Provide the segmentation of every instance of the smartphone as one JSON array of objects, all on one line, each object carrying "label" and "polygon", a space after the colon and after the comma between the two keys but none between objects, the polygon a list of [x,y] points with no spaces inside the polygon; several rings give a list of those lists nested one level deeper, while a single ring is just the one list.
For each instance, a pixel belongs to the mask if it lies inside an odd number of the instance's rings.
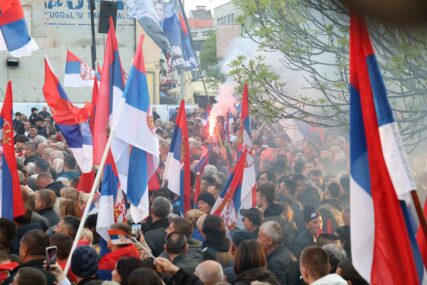
[{"label": "smartphone", "polygon": [[54,265],[56,263],[57,255],[57,247],[55,246],[51,246],[46,248],[46,264],[48,269],[50,265]]},{"label": "smartphone", "polygon": [[141,230],[141,224],[132,224],[132,235],[133,237],[137,237]]}]

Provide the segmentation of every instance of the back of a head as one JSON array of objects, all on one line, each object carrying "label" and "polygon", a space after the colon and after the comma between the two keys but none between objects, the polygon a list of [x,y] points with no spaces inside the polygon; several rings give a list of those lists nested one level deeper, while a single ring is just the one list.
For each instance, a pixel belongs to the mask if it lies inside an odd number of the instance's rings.
[{"label": "back of a head", "polygon": [[273,202],[275,198],[275,188],[273,183],[267,182],[266,183],[262,183],[258,185],[256,190],[259,191],[261,197],[264,197],[268,203],[273,203]]},{"label": "back of a head", "polygon": [[222,218],[214,215],[207,215],[203,222],[202,231],[205,236],[210,236],[208,235],[215,236],[213,235],[224,236],[225,238],[226,231],[224,222]]},{"label": "back of a head", "polygon": [[73,239],[69,236],[64,234],[58,233],[56,233],[51,236],[50,237],[50,245],[53,246],[57,246],[57,255],[58,259],[64,259],[68,258],[72,247],[73,241]]},{"label": "back of a head", "polygon": [[322,249],[327,253],[328,257],[330,266],[330,272],[334,274],[336,270],[339,263],[347,258],[347,255],[345,251],[340,245],[334,244],[327,244],[322,247]]},{"label": "back of a head", "polygon": [[36,162],[36,166],[40,171],[46,173],[44,172],[48,172],[49,168],[49,164],[46,160],[42,159],[38,159]]},{"label": "back of a head", "polygon": [[121,279],[121,284],[128,284],[128,279],[130,274],[135,270],[139,268],[143,268],[144,265],[141,259],[134,257],[125,256],[120,258],[117,262],[116,267],[117,272],[119,275]]},{"label": "back of a head", "polygon": [[171,208],[172,208],[170,203],[169,200],[163,197],[156,197],[153,201],[151,208],[151,210],[152,214],[161,219],[167,218],[168,216],[171,212]]},{"label": "back of a head", "polygon": [[0,218],[0,245],[2,245],[5,249],[9,249],[10,246],[17,233],[17,226],[11,220],[4,218]]},{"label": "back of a head", "polygon": [[127,224],[123,223],[116,223],[114,224],[109,228],[113,229],[117,229],[121,230],[130,236],[131,236],[132,232],[132,228]]},{"label": "back of a head", "polygon": [[237,252],[235,256],[234,271],[237,275],[248,270],[267,266],[267,262],[266,255],[262,247],[257,241],[253,240],[245,240],[240,243]]},{"label": "back of a head", "polygon": [[138,268],[133,271],[130,275],[128,279],[128,285],[162,285],[162,283],[161,279],[157,273],[154,270],[150,269],[142,268]]},{"label": "back of a head", "polygon": [[339,184],[335,182],[331,182],[328,186],[328,188],[327,190],[330,197],[334,199],[338,199],[340,195],[340,186]]},{"label": "back of a head", "polygon": [[174,230],[174,231],[184,235],[188,238],[191,238],[192,233],[194,229],[192,222],[189,219],[181,217],[176,217],[171,220],[171,224],[173,224]]},{"label": "back of a head", "polygon": [[224,276],[223,269],[221,264],[215,261],[211,260],[208,260],[201,263],[196,267],[195,271],[195,275],[206,285],[213,285],[218,283],[224,281]]},{"label": "back of a head", "polygon": [[65,166],[69,169],[70,169],[74,170],[76,167],[76,161],[73,155],[67,154],[65,155],[64,156],[64,166]]},{"label": "back of a head", "polygon": [[185,218],[191,221],[194,226],[195,226],[197,221],[199,217],[205,214],[203,211],[196,209],[191,209],[185,213]]},{"label": "back of a head", "polygon": [[68,215],[61,218],[63,221],[63,225],[68,228],[67,229],[70,236],[74,239],[76,236],[80,223],[80,219],[74,216],[73,216]]},{"label": "back of a head", "polygon": [[277,245],[282,243],[283,237],[283,231],[279,223],[275,221],[265,221],[260,227],[260,231],[267,236],[272,239],[272,242]]},{"label": "back of a head", "polygon": [[368,285],[368,282],[365,281],[355,269],[350,259],[341,261],[338,265],[337,270],[337,275],[338,273],[341,277],[347,281],[351,281],[351,285]]},{"label": "back of a head", "polygon": [[329,261],[328,256],[326,252],[320,248],[316,246],[307,246],[302,252],[300,258],[300,264],[307,270],[309,275],[316,280],[321,278],[329,273]]},{"label": "back of a head", "polygon": [[60,190],[61,196],[62,197],[66,199],[70,199],[78,201],[79,193],[77,189],[73,187],[65,187]]},{"label": "back of a head", "polygon": [[46,285],[47,283],[47,279],[43,272],[34,268],[30,267],[23,267],[18,270],[17,277],[15,277],[16,281],[17,282],[12,284],[23,285]]},{"label": "back of a head", "polygon": [[42,189],[35,192],[39,196],[41,201],[43,201],[46,209],[50,209],[54,207],[56,200],[56,196],[55,192],[49,189]]},{"label": "back of a head", "polygon": [[184,253],[187,247],[187,241],[186,236],[182,234],[177,232],[174,232],[169,234],[166,238],[166,251],[171,254],[180,254]]},{"label": "back of a head", "polygon": [[27,232],[26,232],[22,238],[21,241],[21,245],[25,245],[27,247],[29,256],[38,256],[45,255],[45,250],[50,244],[49,238],[47,234],[44,232],[40,230],[31,230]]}]

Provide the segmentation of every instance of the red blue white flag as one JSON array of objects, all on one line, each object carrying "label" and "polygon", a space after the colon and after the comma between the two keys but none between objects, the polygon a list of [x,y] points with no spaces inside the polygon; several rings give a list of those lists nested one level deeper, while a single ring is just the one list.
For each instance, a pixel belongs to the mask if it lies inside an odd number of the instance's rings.
[{"label": "red blue white flag", "polygon": [[9,80],[7,87],[6,94],[0,116],[1,162],[1,174],[0,181],[1,179],[0,202],[0,213],[2,218],[6,218],[11,220],[15,217],[21,216],[25,214],[25,209],[20,188],[17,165],[15,154],[14,142],[13,123],[12,116],[13,112],[12,107],[12,84]]},{"label": "red blue white flag", "polygon": [[64,78],[64,87],[75,87],[77,88],[82,87],[92,87],[96,78],[101,79],[98,73],[69,50],[67,50],[66,62]]},{"label": "red blue white flag", "polygon": [[180,105],[178,112],[169,152],[166,165],[165,174],[165,178],[168,182],[168,189],[180,197],[181,201],[181,212],[184,213],[191,209],[191,182],[190,161],[190,157],[188,137],[187,120],[186,118],[185,103],[182,99]]},{"label": "red blue white flag", "polygon": [[222,217],[229,228],[233,228],[237,224],[238,214],[242,206],[242,201],[241,201],[244,171],[246,163],[247,157],[247,151],[248,150],[244,149],[233,171],[229,177],[221,193],[213,207],[211,211],[211,214]]},{"label": "red blue white flag", "polygon": [[123,96],[123,100],[115,124],[115,135],[131,146],[127,187],[125,191],[128,199],[131,204],[130,211],[133,220],[136,224],[146,218],[149,214],[149,208],[148,185],[150,177],[153,175],[159,164],[159,144],[158,139],[154,131],[154,122],[152,116],[152,111],[150,105],[150,99],[143,53],[142,48],[143,36],[140,37],[133,63]]},{"label": "red blue white flag", "polygon": [[388,102],[386,91],[378,66],[367,28],[363,20],[356,15],[352,15],[350,30],[350,148],[351,166],[350,170],[351,178],[351,234],[353,263],[358,272],[371,284],[425,284],[425,272],[417,245],[413,234],[401,229],[411,229],[405,222],[405,207],[401,207],[398,196],[404,197],[408,191],[415,189],[401,142],[398,129]]},{"label": "red blue white flag", "polygon": [[88,107],[81,108],[75,107],[70,101],[64,90],[52,69],[47,59],[45,59],[45,82],[43,88],[44,97],[52,112],[53,119],[55,120],[56,125],[60,130],[71,150],[82,172],[87,173],[92,171],[93,157],[93,146],[92,135],[89,128],[88,119],[89,114],[87,108]]},{"label": "red blue white flag", "polygon": [[[249,113],[249,98],[248,85],[249,84],[245,83],[242,97],[241,110],[241,132],[243,144],[243,148],[245,148],[248,150],[246,158],[246,163],[244,169],[242,185],[242,190],[240,194],[241,208],[248,209],[256,205],[256,178],[254,160],[255,153],[252,148],[251,127]],[[237,222],[238,226],[242,226],[241,217],[239,212]]]},{"label": "red blue white flag", "polygon": [[34,50],[39,50],[37,45],[30,35],[28,29],[21,3],[19,0],[2,0],[0,6],[0,51],[7,50],[12,56],[19,57],[30,56]]}]

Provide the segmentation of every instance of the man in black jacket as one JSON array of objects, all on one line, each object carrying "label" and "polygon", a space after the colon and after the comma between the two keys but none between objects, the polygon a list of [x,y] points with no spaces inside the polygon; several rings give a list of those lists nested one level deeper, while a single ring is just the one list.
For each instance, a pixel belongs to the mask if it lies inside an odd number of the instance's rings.
[{"label": "man in black jacket", "polygon": [[19,257],[22,264],[16,268],[12,271],[10,277],[2,284],[11,284],[15,276],[21,268],[26,268],[30,267],[40,271],[44,274],[47,280],[47,285],[52,285],[56,282],[56,278],[51,272],[44,270],[45,250],[49,245],[49,238],[47,234],[40,230],[31,230],[26,233],[23,237],[21,241],[19,252]]},{"label": "man in black jacket", "polygon": [[165,230],[169,227],[169,221],[168,217],[171,212],[172,206],[168,199],[162,197],[158,197],[153,200],[150,213],[152,220],[152,224],[148,227],[144,233],[144,237],[152,252],[155,257],[159,256],[163,251],[166,234]]},{"label": "man in black jacket", "polygon": [[322,217],[319,212],[314,209],[314,208],[310,206],[306,206],[304,209],[304,220],[306,228],[302,231],[296,236],[293,244],[291,247],[292,252],[298,257],[300,256],[301,252],[305,247],[317,245],[317,238],[321,232],[323,224]]},{"label": "man in black jacket", "polygon": [[267,263],[268,261],[267,269],[273,273],[277,278],[280,284],[285,285],[296,285],[298,280],[298,262],[296,257],[286,247],[282,245],[283,235],[283,230],[277,222],[273,221],[267,221],[262,224],[259,230],[258,239],[259,244],[262,246],[267,256]]}]

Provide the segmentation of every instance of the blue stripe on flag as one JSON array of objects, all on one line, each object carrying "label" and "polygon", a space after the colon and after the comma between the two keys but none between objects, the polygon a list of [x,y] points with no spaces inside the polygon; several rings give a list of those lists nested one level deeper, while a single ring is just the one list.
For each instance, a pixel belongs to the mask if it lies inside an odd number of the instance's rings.
[{"label": "blue stripe on flag", "polygon": [[181,156],[182,138],[182,132],[181,127],[180,129],[178,125],[175,126],[176,130],[175,129],[173,133],[173,136],[170,148],[170,152],[174,153],[173,154],[173,156],[176,160],[181,161]]},{"label": "blue stripe on flag", "polygon": [[65,100],[69,101],[69,100],[68,96],[67,96],[65,91],[61,85],[62,84],[57,83],[57,86],[58,92],[61,98],[63,98]]},{"label": "blue stripe on flag", "polygon": [[414,260],[416,267],[420,284],[422,283],[424,276],[424,266],[423,261],[417,242],[415,238],[415,234],[412,228],[411,223],[411,219],[410,214],[406,205],[404,201],[400,201],[400,204],[404,218],[408,235],[409,237],[410,242]]},{"label": "blue stripe on flag", "polygon": [[350,151],[351,165],[350,169],[352,178],[360,185],[360,187],[370,195],[371,195],[370,179],[366,140],[361,108],[360,99],[360,95],[358,91],[351,85],[350,86],[350,130],[350,140],[351,144]]},{"label": "blue stripe on flag", "polygon": [[118,184],[119,182],[118,178],[114,173],[113,168],[111,164],[106,164],[104,171],[103,180],[101,190],[101,196],[113,196],[114,200],[116,199],[117,192],[118,188]]},{"label": "blue stripe on flag", "polygon": [[383,80],[379,70],[379,68],[374,54],[370,56],[368,56],[366,60],[368,68],[370,83],[373,93],[375,109],[376,109],[377,119],[379,127],[389,123],[394,122],[393,114],[389,103],[387,98],[387,94]]},{"label": "blue stripe on flag", "polygon": [[13,220],[13,203],[12,182],[12,176],[6,160],[5,161],[5,156],[3,153],[3,157],[2,180],[2,189],[1,193],[2,197],[2,210],[1,217]]},{"label": "blue stripe on flag", "polygon": [[6,45],[9,51],[13,51],[21,48],[30,42],[31,38],[28,32],[27,26],[24,17],[23,19],[0,26],[1,31],[3,35]]},{"label": "blue stripe on flag", "polygon": [[146,94],[148,89],[147,80],[146,75],[138,70],[133,66],[131,72],[130,70],[130,75],[127,82],[125,94],[127,94],[126,101],[131,106],[144,112],[148,112],[149,105],[150,103],[148,94],[145,96],[141,96],[141,94]]},{"label": "blue stripe on flag", "polygon": [[251,135],[251,131],[250,120],[251,119],[248,118],[244,119],[243,124],[244,128],[247,132],[250,137]]},{"label": "blue stripe on flag", "polygon": [[70,148],[81,148],[83,147],[84,137],[81,132],[81,125],[78,124],[74,125],[69,125],[57,124],[57,125],[67,142]]},{"label": "blue stripe on flag", "polygon": [[241,207],[241,203],[242,199],[241,195],[242,185],[239,185],[239,187],[237,187],[235,194],[233,198],[234,207],[235,207],[237,213],[238,213]]},{"label": "blue stripe on flag", "polygon": [[148,184],[147,169],[147,156],[146,152],[136,147],[132,147],[130,156],[129,167],[128,181],[127,188],[127,196],[132,204],[137,207],[140,203]]},{"label": "blue stripe on flag", "polygon": [[81,62],[77,61],[68,61],[66,62],[66,66],[65,73],[68,74],[80,74],[81,66]]}]

